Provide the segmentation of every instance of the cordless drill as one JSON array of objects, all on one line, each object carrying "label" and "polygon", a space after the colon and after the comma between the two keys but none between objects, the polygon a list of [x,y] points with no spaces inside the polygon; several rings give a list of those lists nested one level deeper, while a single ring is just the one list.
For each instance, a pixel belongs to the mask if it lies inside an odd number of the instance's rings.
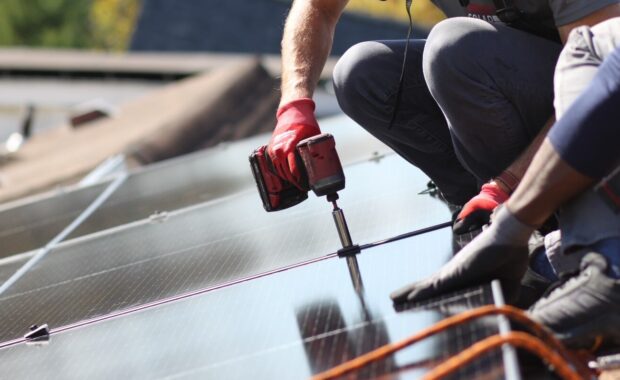
[{"label": "cordless drill", "polygon": [[326,196],[328,202],[332,202],[333,208],[332,214],[341,243],[343,248],[338,251],[338,255],[346,259],[354,288],[359,292],[363,291],[363,285],[358,264],[355,256],[360,252],[360,247],[353,244],[343,211],[337,206],[338,192],[345,188],[345,176],[335,146],[335,140],[331,134],[321,134],[301,141],[297,145],[297,154],[301,175],[301,189],[281,178],[277,175],[266,151],[267,146],[261,146],[252,153],[249,158],[252,170],[264,208],[269,212],[281,210],[297,205],[307,199],[310,189],[318,196]]},{"label": "cordless drill", "polygon": [[265,210],[269,212],[282,210],[298,204],[308,198],[307,193],[311,190],[318,196],[327,196],[330,203],[337,198],[337,192],[345,188],[345,179],[342,167],[337,153],[335,149],[335,141],[332,135],[324,133],[301,141],[297,146],[297,157],[300,163],[301,181],[300,188],[279,177],[274,170],[266,150],[267,146],[261,146],[250,155],[250,161],[253,173]]},{"label": "cordless drill", "polygon": [[262,146],[255,150],[249,157],[252,170],[265,210],[269,212],[282,210],[298,204],[307,199],[310,189],[318,196],[326,196],[327,200],[333,204],[333,216],[343,248],[338,253],[342,256],[349,256],[359,253],[359,246],[353,245],[343,212],[336,203],[338,196],[337,192],[345,188],[345,176],[335,146],[335,140],[331,134],[324,133],[301,141],[297,146],[297,158],[301,164],[301,189],[278,176],[275,171],[266,151],[267,146]]}]

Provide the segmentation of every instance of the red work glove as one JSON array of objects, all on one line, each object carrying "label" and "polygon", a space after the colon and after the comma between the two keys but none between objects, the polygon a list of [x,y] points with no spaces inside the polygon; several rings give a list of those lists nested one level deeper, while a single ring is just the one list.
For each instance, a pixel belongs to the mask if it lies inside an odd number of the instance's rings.
[{"label": "red work glove", "polygon": [[489,222],[490,215],[497,206],[505,202],[509,198],[509,194],[499,187],[495,182],[490,182],[482,186],[481,192],[466,203],[454,222],[453,229],[454,233],[461,234],[473,231],[480,228]]},{"label": "red work glove", "polygon": [[278,175],[279,176],[301,189],[300,182],[301,176],[296,157],[296,145],[302,140],[311,137],[320,133],[318,123],[314,115],[315,105],[312,99],[306,98],[302,98],[290,102],[280,107],[277,112],[277,123],[267,148],[267,152]]}]

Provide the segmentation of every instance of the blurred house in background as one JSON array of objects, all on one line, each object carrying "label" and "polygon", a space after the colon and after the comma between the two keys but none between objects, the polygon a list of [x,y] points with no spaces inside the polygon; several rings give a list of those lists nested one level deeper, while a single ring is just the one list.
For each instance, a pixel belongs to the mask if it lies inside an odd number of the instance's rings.
[{"label": "blurred house in background", "polygon": [[[262,53],[279,54],[284,21],[290,6],[290,1],[274,0],[255,0],[242,2],[211,0],[188,0],[180,1],[158,0],[143,0],[142,8],[131,43],[130,50],[137,51],[192,51]],[[339,21],[332,51],[332,55],[340,55],[349,47],[358,42],[369,40],[386,39],[401,39],[406,36],[408,25],[403,21],[390,18],[374,18],[367,14],[348,12],[343,15]],[[422,36],[426,32],[422,29],[415,26],[413,36]],[[403,0],[402,9],[405,5]]]},{"label": "blurred house in background", "polygon": [[[8,46],[0,51],[0,202],[78,182],[99,164],[114,155],[123,154],[131,165],[143,165],[272,130],[278,99],[279,49],[284,22],[292,0],[251,0],[240,2],[207,0],[37,0],[4,0],[0,5],[0,45]],[[333,53],[336,57],[356,42],[374,39],[402,39],[407,35],[408,23],[404,0],[352,0],[338,25]],[[328,60],[316,97],[318,118],[341,112],[329,87],[331,71],[336,61],[337,57]],[[443,17],[427,0],[413,2],[414,36],[423,36],[430,25]],[[26,128],[33,135],[23,143]]]}]

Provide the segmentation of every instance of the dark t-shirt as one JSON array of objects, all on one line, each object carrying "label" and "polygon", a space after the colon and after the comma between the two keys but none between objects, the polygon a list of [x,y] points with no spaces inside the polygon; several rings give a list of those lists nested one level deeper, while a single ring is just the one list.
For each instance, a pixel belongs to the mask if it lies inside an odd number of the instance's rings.
[{"label": "dark t-shirt", "polygon": [[[512,0],[512,4],[523,13],[527,24],[532,27],[534,33],[548,35],[555,32],[556,27],[571,23],[608,5],[620,3],[620,0]],[[496,8],[493,0],[474,0],[466,1],[467,7],[462,7],[459,0],[432,0],[448,17],[465,16],[482,19],[494,23],[502,23],[496,14]],[[519,23],[515,23],[515,27],[520,28]]]}]

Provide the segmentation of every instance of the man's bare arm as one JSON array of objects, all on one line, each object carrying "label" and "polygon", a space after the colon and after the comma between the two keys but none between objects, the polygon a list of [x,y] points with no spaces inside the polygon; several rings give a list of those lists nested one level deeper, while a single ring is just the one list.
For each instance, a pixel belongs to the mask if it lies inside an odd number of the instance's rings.
[{"label": "man's bare arm", "polygon": [[592,185],[594,180],[578,172],[566,163],[555,150],[549,140],[545,139],[535,156],[520,185],[506,205],[520,221],[532,226],[541,226],[545,220],[563,204]]},{"label": "man's bare arm", "polygon": [[335,28],[339,18],[349,0],[295,0],[286,22],[282,44],[282,66],[281,105],[299,98],[311,98],[318,82],[322,70],[331,50]]},{"label": "man's bare arm", "polygon": [[[540,147],[548,132],[555,122],[555,118],[551,117],[526,149],[504,172],[508,172],[518,180],[519,180],[523,177],[531,162],[534,156]],[[509,194],[515,190],[515,188],[508,188],[505,183],[497,179],[496,184]]]}]

